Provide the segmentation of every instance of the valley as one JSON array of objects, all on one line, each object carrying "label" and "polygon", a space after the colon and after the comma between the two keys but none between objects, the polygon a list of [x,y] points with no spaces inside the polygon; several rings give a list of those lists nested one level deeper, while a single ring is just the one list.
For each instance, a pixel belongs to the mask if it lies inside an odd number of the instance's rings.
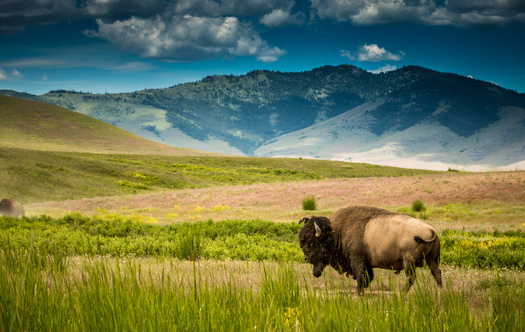
[{"label": "valley", "polygon": [[[321,160],[321,156],[287,158],[243,157],[175,147],[152,142],[99,120],[43,102],[0,96],[0,116],[7,121],[0,122],[0,194],[23,202],[27,215],[21,219],[0,216],[0,327],[6,330],[48,329],[53,330],[114,330],[120,328],[151,330],[186,329],[209,331],[211,326],[219,330],[330,330],[415,328],[488,331],[524,329],[525,311],[521,305],[524,294],[525,170],[470,172],[453,169],[437,171],[341,161]],[[444,288],[438,289],[426,268],[419,269],[418,278],[408,294],[399,290],[406,277],[377,269],[375,280],[363,296],[356,295],[356,282],[328,267],[320,278],[314,278],[297,242],[300,218],[316,215],[329,217],[338,208],[351,205],[371,205],[418,217],[439,231]],[[366,112],[383,105],[379,98],[336,119],[319,122],[316,126],[334,126],[357,117],[361,120],[348,122],[363,145],[369,135],[358,132],[368,125]],[[305,211],[301,204],[304,197],[314,197],[317,210]],[[498,126],[508,129],[516,124],[503,115]],[[309,141],[322,132],[313,129],[300,140]],[[330,131],[332,141],[339,139],[341,129]],[[421,201],[422,209],[414,210],[414,201]],[[270,144],[282,144],[278,138]],[[231,321],[232,315],[243,319]],[[153,133],[152,127],[143,128]]]},{"label": "valley", "polygon": [[408,66],[387,73],[373,74],[354,66],[342,65],[336,67],[326,66],[303,72],[252,71],[244,75],[209,76],[197,82],[182,84],[163,89],[151,89],[119,94],[94,94],[56,89],[39,97],[5,90],[0,93],[49,102],[101,120],[153,141],[172,146],[240,156],[292,157],[363,162],[381,165],[437,170],[458,169],[477,171],[523,169],[525,159],[525,95],[485,82],[449,73],[443,73],[416,66]]}]

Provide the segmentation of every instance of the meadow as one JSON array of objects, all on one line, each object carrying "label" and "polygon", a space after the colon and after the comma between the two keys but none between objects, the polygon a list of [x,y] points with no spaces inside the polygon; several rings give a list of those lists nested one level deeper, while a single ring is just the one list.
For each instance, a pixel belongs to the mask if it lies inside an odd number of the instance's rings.
[{"label": "meadow", "polygon": [[[415,285],[407,295],[401,290],[405,276],[379,270],[371,287],[361,296],[355,295],[355,281],[341,276],[329,267],[320,279],[313,278],[310,266],[301,262],[302,255],[295,241],[299,225],[261,221],[201,222],[162,226],[118,218],[94,219],[75,214],[61,219],[45,217],[23,219],[1,218],[0,282],[0,325],[4,331],[30,330],[49,331],[173,330],[222,331],[302,331],[327,330],[402,331],[420,329],[431,331],[522,331],[525,327],[525,309],[522,304],[525,293],[525,234],[521,232],[443,232],[443,272],[445,284],[443,289],[438,289],[427,270],[421,269]],[[472,252],[473,246],[489,253],[481,266]],[[457,256],[473,256],[468,259],[457,260]]]},{"label": "meadow", "polygon": [[0,188],[11,197],[26,204],[41,202],[70,200],[83,198],[152,193],[166,190],[203,188],[261,183],[278,183],[282,182],[344,178],[354,178],[435,174],[439,172],[362,164],[302,159],[280,159],[230,156],[220,157],[149,155],[138,154],[94,153],[43,151],[4,147],[0,146]]},{"label": "meadow", "polygon": [[[189,330],[250,331],[380,330],[399,331],[422,329],[433,331],[519,331],[525,329],[525,193],[523,171],[481,173],[420,171],[356,164],[296,159],[119,155],[36,151],[1,148],[1,168],[10,178],[0,177],[3,191],[24,202],[27,216],[21,219],[0,217],[0,330],[11,331]],[[441,262],[445,286],[439,290],[426,267],[418,270],[417,284],[406,295],[401,289],[406,276],[376,269],[376,278],[364,295],[356,295],[356,283],[327,268],[319,280],[313,277],[311,266],[305,263],[296,238],[301,226],[297,223],[303,216],[320,215],[329,216],[336,208],[350,205],[372,205],[412,215],[426,221],[438,230],[442,245]],[[303,210],[302,201],[306,198],[315,202],[315,210]]]}]

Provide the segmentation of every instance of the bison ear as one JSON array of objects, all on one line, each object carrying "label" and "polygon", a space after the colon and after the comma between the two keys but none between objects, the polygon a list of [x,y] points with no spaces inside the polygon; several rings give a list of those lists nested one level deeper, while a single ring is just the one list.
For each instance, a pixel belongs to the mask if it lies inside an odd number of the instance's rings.
[{"label": "bison ear", "polygon": [[321,228],[317,225],[318,224],[314,222],[315,231],[316,231],[315,235],[316,237],[320,237],[321,235]]},{"label": "bison ear", "polygon": [[299,221],[299,225],[300,224],[304,222],[306,224],[309,220],[309,218],[305,218],[307,217],[304,218]]}]

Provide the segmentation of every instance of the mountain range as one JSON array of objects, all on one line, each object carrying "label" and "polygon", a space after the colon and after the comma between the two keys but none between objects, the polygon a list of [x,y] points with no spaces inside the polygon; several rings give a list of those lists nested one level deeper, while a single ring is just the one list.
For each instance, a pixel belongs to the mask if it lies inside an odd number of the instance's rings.
[{"label": "mountain range", "polygon": [[489,83],[450,73],[443,73],[416,66],[409,66],[390,72],[374,74],[350,65],[335,66],[326,66],[309,71],[289,73],[261,70],[253,71],[241,76],[209,76],[197,82],[182,84],[164,89],[153,89],[117,94],[93,94],[64,90],[54,91],[38,96],[4,90],[0,93],[52,103],[107,122],[150,140],[180,147],[238,155],[293,157],[330,159],[417,168],[438,169],[456,168],[473,170],[525,168],[525,95]]}]

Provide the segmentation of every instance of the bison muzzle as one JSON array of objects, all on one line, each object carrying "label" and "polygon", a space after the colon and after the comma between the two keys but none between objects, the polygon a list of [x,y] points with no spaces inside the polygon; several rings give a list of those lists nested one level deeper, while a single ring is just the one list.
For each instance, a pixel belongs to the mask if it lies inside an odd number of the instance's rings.
[{"label": "bison muzzle", "polygon": [[413,284],[416,277],[416,267],[422,267],[425,260],[438,285],[442,287],[441,272],[439,268],[440,252],[440,240],[434,228],[419,220],[407,215],[373,207],[357,206],[339,209],[334,212],[330,219],[323,217],[304,218],[298,223],[305,222],[304,226],[299,233],[299,243],[304,255],[305,261],[313,265],[313,273],[315,277],[320,277],[325,267],[329,265],[340,273],[353,277],[357,282],[357,288],[360,294],[370,283],[374,277],[373,268],[391,269],[398,272],[404,269],[408,278],[405,290],[408,291]]}]

